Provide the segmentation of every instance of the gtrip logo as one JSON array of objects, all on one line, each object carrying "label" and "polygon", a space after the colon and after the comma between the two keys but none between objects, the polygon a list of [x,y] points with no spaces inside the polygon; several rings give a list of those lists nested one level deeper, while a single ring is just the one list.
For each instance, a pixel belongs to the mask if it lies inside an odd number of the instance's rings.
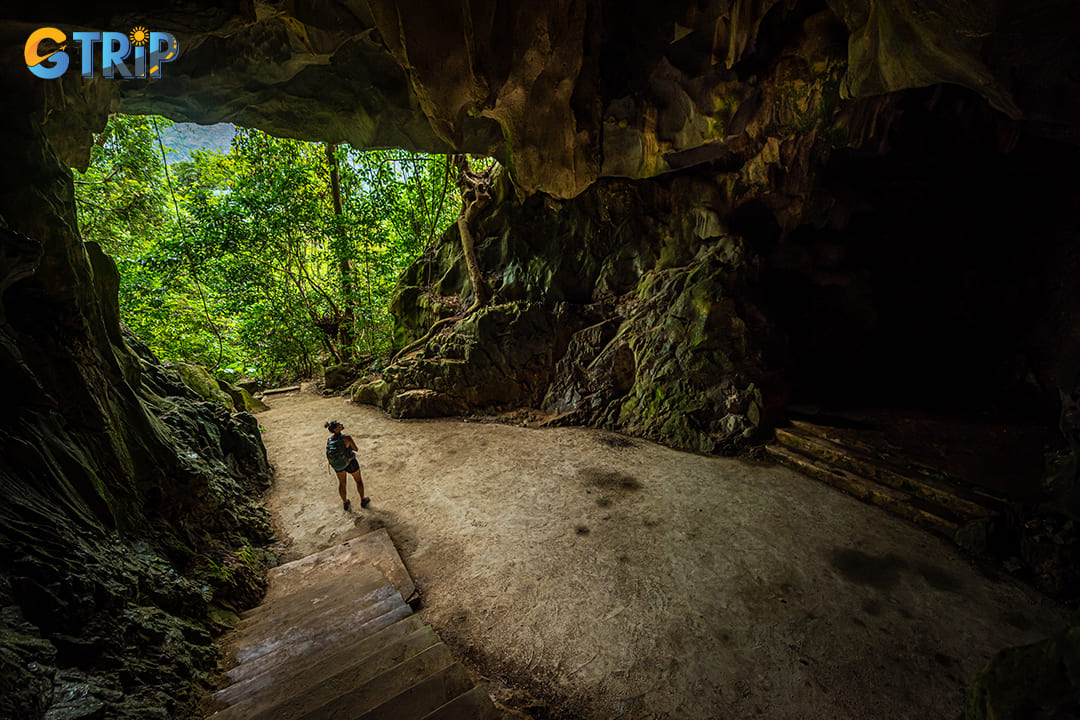
[{"label": "gtrip logo", "polygon": [[[24,46],[25,63],[32,74],[43,79],[57,79],[68,70],[70,59],[66,50],[72,42],[80,46],[82,78],[93,78],[98,67],[103,78],[160,78],[163,64],[177,59],[179,52],[177,40],[172,34],[164,32],[150,32],[144,27],[134,27],[128,34],[116,32],[80,31],[71,33],[70,44],[65,32],[53,27],[42,27],[31,33]],[[130,67],[126,62],[131,57]]]}]

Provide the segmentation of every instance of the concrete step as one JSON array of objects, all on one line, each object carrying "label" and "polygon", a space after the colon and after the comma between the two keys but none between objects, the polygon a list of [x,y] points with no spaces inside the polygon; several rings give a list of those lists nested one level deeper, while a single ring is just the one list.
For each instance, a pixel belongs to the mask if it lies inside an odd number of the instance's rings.
[{"label": "concrete step", "polygon": [[[361,715],[351,717],[357,720],[400,720],[404,718],[421,718],[447,704],[452,700],[470,690],[473,686],[472,682],[463,666],[455,662],[454,664],[425,679],[389,700]],[[345,720],[347,716],[335,716],[332,720]]]},{"label": "concrete step", "polygon": [[273,667],[315,662],[316,653],[331,651],[359,641],[411,614],[411,610],[395,592],[392,597],[374,606],[359,611],[352,617],[343,617],[335,624],[296,634],[287,641],[278,642],[273,652],[252,659],[226,671],[225,678],[230,682],[238,682],[268,671]]},{"label": "concrete step", "polygon": [[271,670],[232,684],[214,693],[204,710],[215,711],[244,702],[249,704],[256,698],[259,702],[274,704],[294,693],[319,683],[339,672],[372,659],[375,654],[426,627],[418,615],[410,615],[360,641],[311,661],[278,668],[277,672]]},{"label": "concrete step", "polygon": [[793,419],[791,430],[804,436],[815,437],[839,447],[848,455],[860,458],[881,468],[882,472],[896,474],[899,482],[924,485],[929,495],[939,492],[956,497],[992,512],[1004,512],[1010,505],[1009,501],[963,480],[926,466],[912,460],[893,448],[875,446],[846,433],[839,432],[829,426]]},{"label": "concrete step", "polygon": [[[325,662],[318,663],[318,668],[326,674],[318,675],[312,668],[288,680],[272,692],[265,692],[245,699],[228,708],[229,713],[214,720],[290,720],[356,689],[436,646],[441,644],[431,627],[425,626],[371,653],[351,658],[342,653],[334,654],[341,664],[332,668]],[[367,647],[357,647],[352,650],[360,655]]]},{"label": "concrete step", "polygon": [[773,444],[766,446],[766,453],[775,460],[797,471],[842,490],[865,502],[881,507],[920,526],[935,532],[951,540],[955,540],[959,527],[957,523],[920,507],[911,494],[879,483],[809,457],[783,445]]},{"label": "concrete step", "polygon": [[492,702],[485,686],[476,686],[426,715],[421,720],[499,720],[501,715]]},{"label": "concrete step", "polygon": [[[333,697],[322,698],[324,702],[314,707],[296,708],[303,711],[281,718],[285,720],[354,720],[397,700],[395,714],[385,716],[400,720],[406,718],[418,718],[449,700],[451,696],[421,712],[407,710],[407,704],[398,700],[403,696],[411,697],[421,687],[418,697],[434,696],[446,693],[442,676],[443,671],[456,666],[447,647],[440,643],[393,667],[365,683]],[[467,686],[453,695],[466,691]]]}]

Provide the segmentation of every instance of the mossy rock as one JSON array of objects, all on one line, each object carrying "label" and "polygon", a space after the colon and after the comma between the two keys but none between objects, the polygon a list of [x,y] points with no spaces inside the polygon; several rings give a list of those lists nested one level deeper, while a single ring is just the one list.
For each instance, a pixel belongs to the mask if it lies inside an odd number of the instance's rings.
[{"label": "mossy rock", "polygon": [[262,382],[258,380],[249,378],[242,378],[233,383],[237,386],[253,394],[266,389]]},{"label": "mossy rock", "polygon": [[349,384],[356,371],[355,366],[351,363],[344,363],[326,367],[324,371],[324,387],[328,390],[336,390],[344,387]]},{"label": "mossy rock", "polygon": [[232,629],[240,622],[240,618],[238,614],[232,610],[228,609],[216,604],[211,604],[208,609],[207,614],[207,623],[213,630],[219,633]]},{"label": "mossy rock", "polygon": [[244,405],[242,394],[239,392],[239,388],[225,380],[218,378],[216,381],[220,390],[230,396],[233,401],[234,409],[246,409]]},{"label": "mossy rock", "polygon": [[1043,641],[1031,645],[1009,648],[998,653],[978,673],[969,692],[963,720],[991,720],[999,718],[1076,718],[1080,709],[1080,626],[1073,625]]},{"label": "mossy rock", "polygon": [[219,378],[217,382],[220,389],[231,397],[234,404],[234,408],[238,411],[244,411],[253,413],[263,411],[270,408],[260,400],[254,397],[247,389],[235,385],[225,380]]},{"label": "mossy rock", "polygon": [[358,385],[353,393],[352,398],[353,402],[360,404],[366,404],[381,407],[385,407],[385,401],[393,390],[393,386],[389,383],[381,379]]},{"label": "mossy rock", "polygon": [[246,388],[240,388],[240,392],[244,400],[244,405],[247,411],[253,413],[267,410],[270,408],[261,399],[254,397]]},{"label": "mossy rock", "polygon": [[251,607],[258,603],[265,591],[267,569],[274,561],[269,552],[263,549],[245,545],[238,550],[224,557],[220,563],[216,562],[208,557],[202,557],[195,573],[196,580],[212,587],[214,600],[223,606],[236,608]]},{"label": "mossy rock", "polygon": [[465,409],[464,404],[459,400],[427,388],[420,388],[397,393],[390,399],[388,410],[393,418],[420,418],[443,417],[462,413]]},{"label": "mossy rock", "polygon": [[222,390],[217,381],[211,376],[209,372],[200,366],[191,363],[181,362],[171,362],[166,366],[179,374],[185,385],[204,400],[211,402],[220,402],[231,412],[235,412],[236,406],[229,394]]}]

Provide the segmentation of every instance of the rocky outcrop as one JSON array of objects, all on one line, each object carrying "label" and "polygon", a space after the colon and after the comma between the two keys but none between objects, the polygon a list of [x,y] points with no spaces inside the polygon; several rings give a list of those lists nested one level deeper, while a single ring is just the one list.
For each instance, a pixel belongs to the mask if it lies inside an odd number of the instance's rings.
[{"label": "rocky outcrop", "polygon": [[0,392],[6,408],[0,419],[0,623],[0,716],[15,717],[88,717],[142,718],[187,716],[218,665],[212,635],[235,612],[260,598],[268,555],[260,549],[272,536],[266,511],[255,503],[271,474],[255,419],[246,413],[233,414],[195,394],[118,323],[116,266],[95,245],[83,244],[76,231],[70,174],[55,158],[36,123],[24,117],[6,119],[3,164],[7,171],[0,183],[0,223],[21,233],[4,230],[2,241],[17,279],[0,296],[4,321],[0,326]]},{"label": "rocky outcrop", "polygon": [[646,272],[632,295],[616,308],[618,322],[606,320],[572,336],[572,347],[559,362],[558,373],[543,402],[544,408],[560,414],[561,420],[610,428],[700,452],[733,454],[762,438],[763,400],[760,385],[766,374],[760,349],[769,332],[762,315],[752,303],[747,280],[752,271],[747,265],[740,240],[730,237],[706,238],[690,263],[680,267],[655,267]]},{"label": "rocky outcrop", "polygon": [[[257,412],[268,409],[264,402],[257,399],[246,389],[219,378],[215,379],[206,369],[196,364],[178,361],[173,361],[166,364],[167,370],[174,372],[187,388],[206,402],[219,404],[230,412]],[[129,342],[135,339],[131,336]]]},{"label": "rocky outcrop", "polygon": [[[380,377],[356,389],[355,400],[378,404],[400,417],[441,415],[484,409],[529,406],[545,410],[559,422],[595,425],[624,431],[694,450],[733,452],[752,440],[765,414],[760,386],[769,379],[760,351],[769,331],[751,296],[755,270],[740,239],[723,231],[710,205],[716,198],[688,179],[671,184],[603,181],[574,200],[557,202],[537,196],[520,203],[504,192],[503,202],[477,226],[477,257],[493,296],[489,304],[383,370]],[[471,304],[471,290],[455,225],[426,256],[405,273],[392,303],[401,345],[415,341],[435,320]],[[566,252],[565,238],[576,238],[577,252]]]},{"label": "rocky outcrop", "polygon": [[[734,169],[716,165],[644,183],[601,181],[573,201],[517,200],[507,192],[474,232],[482,265],[495,292],[491,314],[509,302],[545,305],[544,317],[523,325],[519,335],[505,321],[488,346],[507,346],[556,363],[520,373],[501,356],[491,363],[463,350],[476,336],[445,328],[416,358],[403,358],[359,398],[389,407],[393,382],[402,390],[435,389],[431,402],[457,411],[522,403],[567,415],[563,421],[605,425],[698,449],[715,446],[665,419],[646,423],[649,391],[666,414],[708,415],[704,438],[729,423],[717,448],[776,412],[790,398],[809,403],[916,403],[924,407],[1003,408],[1053,424],[1076,381],[1074,358],[1080,345],[1069,319],[1080,311],[1074,284],[1063,279],[1076,267],[1074,240],[1080,188],[1041,172],[1051,155],[1065,168],[1079,158],[1075,149],[1022,136],[1021,127],[963,90],[939,88],[844,104],[839,114],[777,116],[762,151]],[[397,347],[407,346],[441,318],[457,317],[473,300],[454,227],[402,279],[394,305]],[[1076,478],[1074,449],[1052,474]],[[700,331],[708,342],[689,352],[686,336]],[[1074,411],[1061,421],[1065,439],[1075,436]],[[1054,490],[1062,499],[1075,496],[1072,479]],[[1011,239],[1029,237],[1028,251],[1020,254]],[[693,387],[664,377],[701,377]],[[509,375],[518,387],[504,393]]]},{"label": "rocky outcrop", "polygon": [[323,373],[323,383],[324,389],[330,391],[341,390],[351,383],[362,371],[360,367],[352,363],[340,363],[326,367]]}]

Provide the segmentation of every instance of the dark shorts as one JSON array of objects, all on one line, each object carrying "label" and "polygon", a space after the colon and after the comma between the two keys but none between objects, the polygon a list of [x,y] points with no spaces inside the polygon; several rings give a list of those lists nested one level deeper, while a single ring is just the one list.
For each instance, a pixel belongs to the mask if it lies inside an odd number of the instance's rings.
[{"label": "dark shorts", "polygon": [[359,465],[356,457],[354,456],[344,470],[344,472],[349,473],[354,473],[359,471]]}]

